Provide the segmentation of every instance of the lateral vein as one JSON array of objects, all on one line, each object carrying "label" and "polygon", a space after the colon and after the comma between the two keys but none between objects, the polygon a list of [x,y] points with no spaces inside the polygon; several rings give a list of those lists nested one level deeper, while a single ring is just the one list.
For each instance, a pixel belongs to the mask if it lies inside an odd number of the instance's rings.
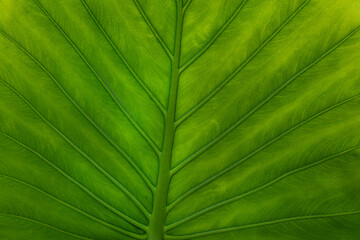
[{"label": "lateral vein", "polygon": [[16,218],[27,221],[35,223],[46,227],[62,233],[75,238],[79,239],[90,240],[95,240],[84,236],[83,236],[69,232],[54,226],[47,223],[44,223],[37,220],[31,218],[18,215],[14,214],[0,212],[0,215]]},{"label": "lateral vein", "polygon": [[142,235],[135,234],[131,232],[125,230],[96,217],[72,205],[62,200],[57,197],[52,195],[37,187],[32,184],[26,182],[17,178],[1,173],[0,172],[0,177],[3,177],[8,179],[26,186],[40,193],[57,202],[71,209],[76,212],[77,212],[86,217],[102,225],[113,230],[131,237],[142,237]]},{"label": "lateral vein", "polygon": [[322,218],[327,218],[344,216],[349,215],[360,214],[360,209],[359,211],[345,212],[336,213],[328,214],[310,215],[306,216],[301,216],[285,218],[268,221],[264,222],[251,224],[240,226],[220,229],[207,231],[203,232],[184,235],[166,235],[166,239],[185,239],[196,238],[210,235],[220,233],[242,230],[251,228],[255,228],[263,226],[281,223],[293,221],[306,220]]},{"label": "lateral vein", "polygon": [[142,171],[124,150],[123,150],[105,133],[103,129],[98,126],[89,116],[75,101],[70,95],[60,84],[50,72],[28,51],[23,47],[20,44],[7,34],[0,30],[0,34],[6,38],[16,46],[33,61],[43,70],[59,89],[64,95],[78,110],[87,120],[110,144],[114,146],[130,165],[135,169],[145,182],[148,186],[151,191],[154,187],[151,182],[147,177]]},{"label": "lateral vein", "polygon": [[229,166],[219,172],[211,177],[192,188],[188,191],[183,194],[177,199],[171,203],[168,207],[168,212],[172,209],[182,201],[189,196],[200,189],[214,181],[225,174],[241,164],[247,160],[248,160],[260,152],[267,147],[274,143],[278,141],[285,136],[297,129],[313,120],[318,117],[344,104],[360,97],[360,95],[355,95],[355,96],[338,103],[328,108],[327,108],[320,112],[305,120],[300,122],[281,134],[259,147],[254,150],[250,153]]},{"label": "lateral vein", "polygon": [[39,7],[53,24],[69,43],[78,54],[84,62],[87,65],[94,75],[99,81],[103,87],[112,99],[114,102],[124,115],[135,128],[139,133],[145,140],[157,155],[159,155],[160,151],[156,144],[154,142],[148,135],[137,123],[125,108],[118,98],[114,93],[109,87],[107,83],[104,80],[97,72],[85,57],[78,47],[75,44],[70,38],[55,21],[46,10],[38,1],[39,0],[34,0]]},{"label": "lateral vein", "polygon": [[96,201],[97,202],[118,216],[137,228],[145,230],[147,226],[143,226],[139,223],[130,218],[126,215],[116,209],[101,199],[93,193],[83,185],[75,179],[73,178],[61,169],[32,148],[24,144],[18,140],[11,136],[5,133],[0,131],[0,135],[1,135],[7,138],[13,142],[24,148],[42,160],[51,167],[62,175],[67,179],[77,186]]},{"label": "lateral vein", "polygon": [[172,169],[172,175],[176,174],[180,170],[192,161],[197,157],[213,146],[229,134],[235,129],[242,123],[255,113],[262,107],[278,94],[297,78],[306,72],[314,66],[324,58],[336,49],[349,38],[353,35],[358,31],[359,27],[358,27],[339,42],[308,65],[301,70],[275,90],[266,98],[245,115],[242,117],[230,127],[224,131],[211,141],[205,145],[186,159],[182,162]]},{"label": "lateral vein", "polygon": [[268,187],[282,180],[295,174],[306,170],[316,166],[334,158],[350,152],[360,148],[360,145],[348,149],[339,153],[333,155],[312,163],[296,169],[290,171],[278,177],[271,181],[256,188],[239,195],[235,197],[230,198],[215,204],[209,207],[205,208],[190,215],[165,227],[166,231],[168,231],[176,227],[192,220],[193,219],[205,214],[216,209],[251,195]]},{"label": "lateral vein", "polygon": [[155,37],[166,53],[170,59],[171,61],[174,57],[173,54],[172,54],[167,46],[163,40],[157,32],[153,25],[150,21],[145,12],[139,3],[138,0],[133,0],[133,1],[142,17],[145,21],[147,25]]},{"label": "lateral vein", "polygon": [[[243,0],[241,4],[240,4],[232,15],[219,30],[205,46],[204,48],[203,48],[190,59],[184,64],[180,67],[180,72],[182,72],[187,68],[201,56],[218,38],[226,29],[230,24],[236,17],[243,7],[248,0]],[[191,0],[189,0],[188,3],[189,4],[190,4]],[[189,5],[188,5],[184,7],[188,7]]]},{"label": "lateral vein", "polygon": [[225,86],[253,59],[260,53],[262,49],[263,49],[277,36],[284,27],[286,27],[289,22],[308,4],[310,0],[306,0],[292,15],[290,15],[288,19],[277,28],[262,44],[246,59],[223,81],[204,98],[176,121],[176,125],[178,126],[182,123],[209,101]]},{"label": "lateral vein", "polygon": [[119,49],[115,44],[103,27],[100,23],[100,22],[96,17],[94,13],[93,13],[88,5],[85,0],[81,0],[82,3],[95,23],[114,50],[122,61],[131,74],[138,83],[144,90],[151,99],[157,106],[160,111],[161,111],[163,115],[167,112],[165,108],[156,97],[145,83],[140,78],[138,75],[131,66]]}]

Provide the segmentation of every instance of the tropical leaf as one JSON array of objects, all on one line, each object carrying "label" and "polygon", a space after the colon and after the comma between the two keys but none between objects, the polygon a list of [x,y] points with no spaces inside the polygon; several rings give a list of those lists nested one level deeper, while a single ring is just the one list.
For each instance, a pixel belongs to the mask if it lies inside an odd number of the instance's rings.
[{"label": "tropical leaf", "polygon": [[360,0],[60,0],[0,0],[0,240],[77,239],[111,240],[142,239],[215,239],[292,239],[357,240],[360,235],[360,33]]}]

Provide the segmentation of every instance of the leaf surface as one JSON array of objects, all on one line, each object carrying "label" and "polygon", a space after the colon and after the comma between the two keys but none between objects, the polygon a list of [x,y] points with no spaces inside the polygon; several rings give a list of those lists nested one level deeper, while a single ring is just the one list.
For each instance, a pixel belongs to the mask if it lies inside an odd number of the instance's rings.
[{"label": "leaf surface", "polygon": [[150,240],[177,239],[229,240],[238,239],[336,239],[356,240],[360,234],[360,33],[360,2],[356,0],[128,0],[66,0],[60,1],[38,0],[0,0],[0,239],[12,240],[39,239],[77,239],[108,240],[146,239]]}]

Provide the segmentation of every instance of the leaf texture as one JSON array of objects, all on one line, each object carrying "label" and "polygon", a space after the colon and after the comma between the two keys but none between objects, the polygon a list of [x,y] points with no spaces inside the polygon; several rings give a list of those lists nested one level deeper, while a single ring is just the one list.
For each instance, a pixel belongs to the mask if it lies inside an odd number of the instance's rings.
[{"label": "leaf texture", "polygon": [[299,240],[303,239],[356,240],[360,234],[360,2],[356,0],[138,0],[0,0],[0,240],[48,239],[128,240],[197,239],[201,240],[266,239]]}]

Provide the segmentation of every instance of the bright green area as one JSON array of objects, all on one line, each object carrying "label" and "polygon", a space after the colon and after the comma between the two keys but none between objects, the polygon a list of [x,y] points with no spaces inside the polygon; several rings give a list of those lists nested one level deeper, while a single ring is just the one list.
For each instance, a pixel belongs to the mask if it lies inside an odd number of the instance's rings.
[{"label": "bright green area", "polygon": [[358,240],[360,235],[360,30],[360,1],[355,0],[62,0],[0,0],[0,240],[61,240],[65,239],[122,240],[139,239],[258,240]]}]

